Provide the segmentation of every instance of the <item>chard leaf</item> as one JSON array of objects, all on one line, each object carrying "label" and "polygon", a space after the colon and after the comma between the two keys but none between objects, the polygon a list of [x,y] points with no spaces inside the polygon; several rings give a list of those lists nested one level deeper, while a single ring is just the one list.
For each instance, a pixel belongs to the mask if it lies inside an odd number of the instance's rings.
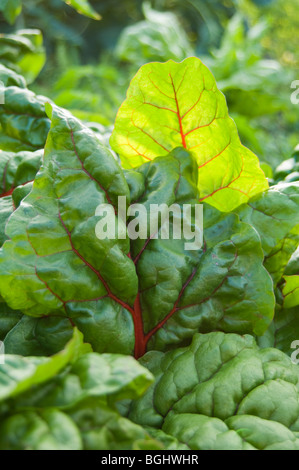
[{"label": "chard leaf", "polygon": [[100,405],[87,402],[85,406],[81,405],[70,411],[70,416],[79,428],[85,450],[130,450],[153,449],[163,449],[162,444],[157,440],[152,439],[147,431],[140,426],[121,416],[114,410],[104,405]]},{"label": "chard leaf", "polygon": [[0,64],[0,79],[3,84],[5,87],[16,86],[20,88],[26,88],[26,82],[23,76],[20,75],[15,72],[9,68],[6,67],[2,64]]},{"label": "chard leaf", "polygon": [[31,390],[18,397],[17,404],[21,409],[32,408],[57,408],[65,410],[76,406],[80,403],[89,398],[105,399],[109,395],[109,403],[112,407],[115,402],[124,399],[135,399],[143,395],[153,380],[151,373],[143,367],[132,357],[114,354],[101,354],[92,353],[82,355],[72,366],[71,368],[47,384],[35,389],[34,394]]},{"label": "chard leaf", "polygon": [[165,354],[158,352],[149,352],[140,360],[142,364],[150,369],[156,377],[156,381],[141,399],[132,402],[129,417],[141,425],[157,428],[174,437],[193,450],[266,449],[299,449],[298,433],[299,429],[299,370],[284,353],[275,349],[259,349],[251,336],[241,336],[219,332],[195,336],[190,347],[174,350]]},{"label": "chard leaf", "polygon": [[18,312],[11,309],[3,302],[1,302],[0,305],[0,341],[3,341],[8,332],[13,329],[13,328],[19,321],[22,317],[23,316],[21,312]]},{"label": "chard leaf", "polygon": [[90,347],[83,344],[77,330],[66,350],[50,358],[39,358],[33,357],[23,358],[16,356],[6,355],[6,362],[0,369],[0,395],[2,399],[0,410],[0,449],[31,449],[40,450],[83,449],[87,450],[140,449],[162,449],[162,444],[157,440],[152,438],[145,429],[121,416],[115,407],[118,400],[139,398],[153,381],[151,373],[131,357],[114,354],[101,355],[90,352]]},{"label": "chard leaf", "polygon": [[[49,135],[45,152],[44,166],[36,178],[32,191],[26,199],[26,204],[21,204],[14,214],[18,214],[9,232],[12,237],[15,230],[21,234],[19,247],[11,246],[15,252],[16,269],[7,276],[6,281],[20,287],[20,296],[10,295],[9,303],[13,308],[38,317],[49,314],[72,317],[75,323],[84,333],[86,340],[94,344],[95,349],[131,353],[134,347],[134,323],[128,302],[133,303],[137,293],[137,278],[132,260],[127,256],[130,248],[128,240],[98,240],[95,235],[95,226],[99,219],[94,214],[99,204],[110,202],[116,206],[118,195],[126,196],[129,202],[129,189],[121,169],[108,150],[94,137],[93,133],[83,126],[69,114],[54,107],[52,118],[52,129]],[[24,259],[20,249],[26,254]]]},{"label": "chard leaf", "polygon": [[298,246],[299,236],[299,182],[292,183],[282,183],[272,187],[267,191],[253,198],[245,205],[240,207],[237,212],[242,221],[246,222],[255,228],[260,236],[261,242],[265,257],[265,266],[272,276],[275,284],[280,280],[291,256]]},{"label": "chard leaf", "polygon": [[[0,279],[0,292],[10,307],[33,317],[54,316],[62,329],[60,338],[69,334],[63,319],[69,319],[70,324],[77,326],[96,352],[116,352],[141,356],[148,349],[164,349],[189,342],[194,333],[220,329],[229,332],[264,334],[274,314],[274,297],[272,280],[263,266],[263,254],[258,233],[234,214],[224,214],[206,204],[204,210],[204,246],[199,250],[186,250],[185,240],[153,238],[147,225],[146,239],[96,239],[95,230],[98,218],[94,215],[98,204],[110,202],[115,208],[118,196],[126,196],[128,201],[142,203],[148,210],[151,204],[194,204],[197,200],[197,180],[196,161],[183,149],[176,149],[167,156],[157,158],[135,170],[124,173],[110,153],[87,128],[66,112],[54,107],[52,113],[52,128],[49,134],[45,150],[44,164],[36,178],[32,190],[10,218],[6,228],[7,240],[0,255],[2,275]],[[7,336],[11,349],[14,336],[19,334],[26,323],[26,342],[31,337],[36,348],[36,334],[30,334],[35,323],[23,320]],[[47,345],[47,326],[43,321],[44,335],[40,343],[41,353]],[[31,347],[27,344],[16,347],[21,351]]]},{"label": "chard leaf", "polygon": [[[11,310],[6,306],[0,314],[0,322],[4,322],[5,330],[2,334],[6,353],[9,354],[25,356],[47,356],[55,354],[62,350],[67,342],[71,340],[73,333],[73,326],[69,319],[57,316],[37,318],[22,315],[19,311]],[[3,326],[0,331],[3,332]]]},{"label": "chard leaf", "polygon": [[[298,319],[299,315],[299,311],[298,307],[287,309],[277,308],[273,321],[265,334],[257,339],[259,346],[265,348],[270,347],[274,347],[279,349],[291,357],[294,351],[298,348],[297,343],[293,344],[299,339],[299,324]],[[298,355],[296,355],[296,359],[298,359]]]},{"label": "chard leaf", "polygon": [[276,247],[279,241],[283,239],[295,226],[299,224],[299,182],[293,183],[282,183],[272,187],[267,191],[253,198],[245,205],[239,208],[238,213],[243,221],[251,224],[257,230],[260,235],[263,249],[265,256],[268,256]]},{"label": "chard leaf", "polygon": [[20,74],[23,75],[28,83],[32,83],[38,75],[45,64],[46,56],[43,44],[43,37],[41,31],[34,29],[17,30],[14,34],[5,34],[0,36],[0,60],[2,64]]},{"label": "chard leaf", "polygon": [[284,308],[291,308],[299,305],[299,275],[295,275],[291,276],[285,276],[285,280],[286,282],[283,288],[284,304]]},{"label": "chard leaf", "polygon": [[44,147],[45,143],[50,127],[50,121],[46,115],[45,110],[45,103],[50,100],[41,96],[37,96],[29,90],[11,86],[4,89],[4,103],[0,107],[0,141],[1,149],[11,151],[32,150],[34,151]]},{"label": "chard leaf", "polygon": [[63,351],[50,358],[45,358],[29,357],[25,358],[20,356],[6,355],[4,364],[0,365],[0,401],[13,397],[22,393],[36,385],[45,382],[53,377],[68,364],[76,360],[81,354],[90,350],[90,346],[83,344],[82,335],[78,330],[74,330],[74,334],[72,339],[67,345]]},{"label": "chard leaf", "polygon": [[0,197],[0,246],[2,246],[4,242],[7,238],[5,234],[5,228],[7,221],[14,210],[14,206],[12,196],[7,196],[3,197],[4,196]]},{"label": "chard leaf", "polygon": [[169,61],[165,63],[151,63],[143,66],[132,81],[125,101],[119,110],[110,143],[113,149],[118,152],[125,167],[130,168],[138,166],[161,155],[166,155],[179,145],[190,151],[196,159],[199,174],[198,185],[200,201],[205,201],[224,212],[230,211],[267,188],[268,184],[255,155],[241,144],[235,124],[229,116],[224,95],[217,88],[214,77],[198,58],[192,57],[180,63]]},{"label": "chard leaf", "polygon": [[19,413],[9,417],[3,420],[0,425],[0,450],[82,450],[82,440],[78,429],[74,422],[65,414],[57,410],[38,410]]},{"label": "chard leaf", "polygon": [[35,176],[41,165],[43,154],[43,150],[38,150],[34,152],[27,152],[25,151],[17,153],[9,152],[0,152],[0,182],[1,180],[0,189],[1,193],[5,193],[13,190],[18,186],[34,180]]}]

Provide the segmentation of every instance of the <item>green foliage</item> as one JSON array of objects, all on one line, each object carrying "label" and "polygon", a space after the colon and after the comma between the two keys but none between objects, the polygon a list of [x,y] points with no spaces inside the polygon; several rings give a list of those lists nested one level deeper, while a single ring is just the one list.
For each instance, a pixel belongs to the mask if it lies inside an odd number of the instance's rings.
[{"label": "green foliage", "polygon": [[[55,102],[39,94],[45,70],[31,92],[25,84],[36,79],[44,62],[41,33],[33,30],[0,36],[1,66],[0,155],[0,341],[4,342],[6,357],[0,356],[0,449],[119,450],[298,449],[299,367],[291,362],[297,357],[299,286],[299,212],[298,151],[275,170],[282,157],[279,127],[281,122],[293,133],[294,111],[275,124],[266,142],[265,131],[282,110],[290,110],[280,89],[286,83],[279,63],[266,57],[260,44],[268,34],[260,24],[250,27],[243,18],[247,8],[253,8],[251,1],[242,2],[242,16],[234,14],[237,2],[229,1],[217,10],[218,1],[172,2],[173,11],[162,13],[144,5],[145,20],[135,0],[126,0],[120,5],[124,27],[128,10],[137,23],[129,26],[97,64],[70,68],[55,84],[51,96]],[[226,16],[232,16],[219,48],[214,49],[211,63],[243,138],[267,150],[261,165],[253,153],[241,145],[235,123],[230,119],[225,101],[211,72],[195,57],[178,62],[144,64],[129,86],[137,67],[151,60],[181,60],[191,54],[197,39],[184,33],[188,15],[202,14],[200,35],[208,24],[216,45]],[[184,223],[183,205],[194,205],[203,202],[203,245],[194,251],[174,235],[175,222]],[[60,0],[51,0],[44,5],[38,0],[27,0],[18,27],[30,11],[52,25],[53,17],[68,36],[75,23],[65,26],[62,15],[78,16]],[[151,231],[148,212],[152,204],[179,205],[180,217],[170,217],[170,239],[161,238],[165,228],[160,219],[155,234]],[[132,240],[129,234],[135,219],[120,212],[117,197],[125,196],[128,204],[143,204],[148,218],[139,219],[139,230],[145,238]],[[110,220],[116,223],[116,238],[97,239],[96,228],[104,220],[97,210],[100,204],[110,204]],[[103,33],[109,35],[105,12],[112,11],[115,3],[103,1],[98,9],[103,15]],[[62,45],[60,61],[64,66],[72,61],[73,52]],[[109,148],[109,139],[117,108],[125,98],[125,88],[129,87],[127,98],[118,112]],[[277,149],[269,156],[269,139]],[[197,222],[192,212],[190,224],[193,230]],[[287,151],[291,140],[285,137],[283,147]],[[87,2],[72,2],[84,8]],[[153,6],[169,5],[167,0]]]},{"label": "green foliage", "polygon": [[11,24],[13,24],[21,12],[22,8],[22,0],[0,0],[0,10],[3,14],[6,20]]},{"label": "green foliage", "polygon": [[99,355],[91,352],[89,346],[82,343],[82,336],[75,330],[74,335],[63,351],[50,358],[23,357],[10,355],[6,356],[5,364],[0,366],[0,450],[13,450],[23,449],[32,450],[78,450],[138,448],[158,449],[162,447],[158,441],[153,440],[143,428],[120,416],[115,405],[121,399],[135,399],[141,396],[152,382],[152,377],[148,370],[139,365],[134,359],[114,354]]},{"label": "green foliage", "polygon": [[160,428],[167,434],[193,450],[253,450],[298,449],[299,371],[298,366],[293,365],[288,357],[276,349],[259,349],[251,336],[225,335],[221,332],[195,336],[190,347],[169,352],[165,354],[156,352],[147,353],[140,362],[152,371],[156,379],[154,383],[142,398],[133,402],[130,409],[129,416],[133,421],[147,427]]},{"label": "green foliage", "polygon": [[119,38],[115,52],[120,60],[140,66],[151,60],[163,61],[169,59],[180,61],[193,54],[188,38],[179,23],[176,16],[172,13],[167,12],[163,13],[151,9],[149,3],[143,3],[143,9],[145,20],[125,28]]},{"label": "green foliage", "polygon": [[[17,17],[21,14],[22,8],[22,0],[0,0],[0,11],[3,13],[5,20],[11,24],[15,23]],[[101,16],[93,9],[87,0],[62,0],[67,4],[74,8],[77,12],[81,14],[96,20],[100,20]]]},{"label": "green foliage", "polygon": [[[113,149],[120,154],[122,162],[126,168],[138,166],[143,162],[168,153],[176,147],[180,146],[190,151],[196,160],[199,169],[198,184],[200,201],[206,201],[222,211],[230,211],[268,187],[263,173],[258,166],[258,159],[247,149],[241,145],[235,125],[229,117],[224,96],[218,91],[214,77],[198,58],[189,58],[179,64],[170,61],[163,65],[156,63],[143,66],[132,81],[125,101],[118,113],[113,134],[110,141]],[[234,162],[227,171],[229,161]]]},{"label": "green foliage", "polygon": [[0,38],[0,54],[1,66],[5,65],[5,66],[10,68],[24,76],[29,84],[37,77],[44,65],[46,58],[43,46],[43,38],[41,32],[38,30],[27,30],[20,30],[13,34],[1,35]]},{"label": "green foliage", "polygon": [[66,3],[71,6],[79,13],[86,16],[96,20],[100,20],[101,16],[92,8],[88,1],[89,0],[62,0]]}]

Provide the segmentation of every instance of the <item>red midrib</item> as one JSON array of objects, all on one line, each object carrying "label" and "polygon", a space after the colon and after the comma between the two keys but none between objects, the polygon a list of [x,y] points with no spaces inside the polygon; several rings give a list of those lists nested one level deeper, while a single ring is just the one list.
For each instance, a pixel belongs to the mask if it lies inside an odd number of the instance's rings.
[{"label": "red midrib", "polygon": [[[59,211],[58,216],[60,221],[68,237],[72,251],[81,259],[83,263],[91,269],[102,283],[107,292],[107,296],[131,313],[134,325],[135,341],[134,355],[136,359],[142,357],[146,352],[147,344],[150,338],[158,331],[177,310],[178,304],[185,289],[195,274],[195,269],[189,278],[183,286],[172,309],[159,324],[146,334],[144,333],[144,329],[141,304],[140,299],[140,294],[138,291],[133,307],[120,299],[112,292],[108,284],[97,269],[86,260],[75,247],[73,243],[71,233],[64,222]],[[75,153],[82,165],[82,169],[90,178],[96,182],[105,193],[108,201],[111,204],[107,190],[104,189],[97,180],[95,180],[85,168],[83,163],[78,154],[75,142],[73,129],[70,127],[71,138]],[[180,114],[178,102],[174,85],[172,81],[177,107],[177,112],[183,144],[186,149],[186,144],[182,126],[182,120]],[[135,260],[135,264],[137,264],[140,254]],[[131,256],[129,253],[129,259]]]},{"label": "red midrib", "polygon": [[183,132],[182,118],[180,113],[179,102],[178,104],[177,94],[171,74],[169,74],[171,81],[174,93],[174,98],[176,103],[177,113],[176,113],[178,118],[180,130],[181,140],[182,138],[182,143],[184,148],[187,149],[187,148],[184,131]]},{"label": "red midrib", "polygon": [[150,331],[145,335],[144,330],[142,312],[140,297],[140,293],[137,294],[133,307],[120,299],[112,292],[108,284],[97,269],[88,262],[79,252],[74,245],[71,237],[71,233],[66,226],[59,212],[58,216],[62,225],[68,236],[72,250],[84,263],[87,266],[95,273],[104,286],[107,292],[107,296],[113,300],[131,313],[133,319],[135,336],[135,342],[134,355],[136,359],[142,357],[146,352],[147,344],[150,339],[168,320],[177,310],[178,304],[187,286],[195,276],[196,268],[183,286],[173,307],[169,314]]}]

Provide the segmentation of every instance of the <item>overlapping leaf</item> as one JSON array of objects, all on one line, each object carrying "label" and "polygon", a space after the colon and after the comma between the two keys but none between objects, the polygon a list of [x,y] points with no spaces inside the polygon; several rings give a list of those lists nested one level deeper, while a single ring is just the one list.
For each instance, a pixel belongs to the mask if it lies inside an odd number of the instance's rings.
[{"label": "overlapping leaf", "polygon": [[16,396],[24,392],[34,386],[42,383],[54,377],[68,364],[76,360],[82,353],[87,352],[91,349],[89,345],[84,345],[82,341],[82,334],[75,329],[72,340],[68,343],[65,349],[51,358],[38,358],[34,357],[28,358],[24,358],[20,356],[14,356],[6,355],[4,364],[0,366],[0,401]]},{"label": "overlapping leaf", "polygon": [[0,35],[0,60],[3,65],[23,75],[28,83],[32,83],[38,75],[45,64],[46,56],[43,46],[43,37],[41,31],[34,29],[28,29],[24,30],[19,30],[12,34]]},{"label": "overlapping leaf", "polygon": [[299,409],[299,374],[298,369],[285,354],[275,349],[258,349],[252,337],[219,333],[195,336],[190,347],[165,353],[149,352],[141,359],[141,363],[149,368],[156,377],[156,382],[141,399],[132,403],[129,415],[132,420],[142,425],[159,428],[193,450],[200,450],[299,449],[298,435],[299,425],[298,415]]},{"label": "overlapping leaf", "polygon": [[[112,155],[100,144],[92,133],[69,114],[53,107],[52,128],[48,136],[43,167],[37,176],[32,190],[9,220],[6,232],[10,240],[5,243],[1,256],[1,294],[10,307],[35,317],[54,316],[62,328],[61,337],[69,335],[69,327],[65,330],[64,319],[69,318],[72,324],[77,326],[96,351],[132,354],[135,346],[135,356],[143,355],[147,347],[161,349],[188,341],[195,332],[217,330],[263,333],[272,319],[274,310],[274,298],[271,279],[262,265],[263,256],[258,235],[248,224],[241,223],[235,214],[224,215],[209,206],[205,207],[204,247],[200,250],[185,250],[185,240],[167,240],[150,236],[150,226],[145,240],[113,239],[98,240],[95,235],[95,227],[99,219],[95,214],[99,204],[109,202],[115,208],[119,196],[126,196],[128,201],[142,203],[147,210],[152,203],[176,204],[193,203],[197,200],[197,180],[196,163],[184,149],[178,149],[170,155],[145,164],[135,171],[124,174]],[[30,331],[33,323],[23,319],[10,333],[11,340],[25,322]]]},{"label": "overlapping leaf", "polygon": [[45,143],[50,127],[50,121],[46,115],[45,110],[45,103],[49,101],[47,98],[35,95],[32,91],[14,86],[9,86],[4,89],[4,103],[0,107],[0,148],[3,150],[16,152],[23,151],[35,151],[44,147]]},{"label": "overlapping leaf", "polygon": [[126,99],[118,113],[113,134],[110,141],[113,149],[118,152],[125,167],[135,167],[158,156],[167,154],[176,147],[180,146],[192,152],[197,162],[199,175],[198,184],[200,201],[205,201],[225,212],[233,209],[267,188],[268,184],[259,166],[257,156],[241,145],[235,124],[229,117],[225,98],[217,88],[215,80],[211,73],[198,58],[192,57],[178,64],[170,60],[166,63],[152,63],[143,66],[132,81]]},{"label": "overlapping leaf", "polygon": [[29,449],[38,450],[63,450],[144,449],[162,449],[162,444],[151,438],[147,431],[138,425],[121,416],[114,405],[121,399],[135,399],[141,396],[152,382],[153,378],[149,371],[131,357],[110,354],[100,355],[90,352],[90,346],[82,344],[82,335],[75,331],[74,337],[68,344],[65,350],[51,358],[22,357],[6,355],[6,363],[0,366],[0,449],[11,450]]},{"label": "overlapping leaf", "polygon": [[18,186],[34,180],[35,176],[41,165],[43,154],[43,149],[33,152],[27,152],[25,151],[17,153],[9,152],[0,152],[0,192],[5,193],[13,190]]},{"label": "overlapping leaf", "polygon": [[292,276],[285,276],[285,280],[286,282],[283,289],[284,301],[284,307],[287,308],[291,308],[297,306],[299,306],[299,275],[296,275]]},{"label": "overlapping leaf", "polygon": [[267,191],[255,197],[246,205],[239,208],[238,213],[241,219],[254,227],[259,234],[265,257],[265,266],[272,276],[275,284],[280,280],[289,261],[299,242],[299,182],[292,183],[282,183],[272,187]]}]

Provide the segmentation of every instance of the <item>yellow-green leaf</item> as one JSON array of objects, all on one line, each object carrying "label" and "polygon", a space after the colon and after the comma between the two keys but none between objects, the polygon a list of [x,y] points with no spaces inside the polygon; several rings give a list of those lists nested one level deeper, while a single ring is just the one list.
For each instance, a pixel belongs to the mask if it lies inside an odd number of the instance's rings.
[{"label": "yellow-green leaf", "polygon": [[284,307],[287,308],[291,308],[296,306],[299,305],[299,275],[294,275],[292,276],[285,276],[286,283],[283,289],[284,301]]},{"label": "yellow-green leaf", "polygon": [[126,168],[139,166],[144,162],[169,153],[173,149],[180,146],[191,152],[196,159],[199,171],[198,185],[201,201],[205,201],[225,212],[233,209],[267,188],[268,184],[264,174],[259,166],[258,158],[241,144],[234,121],[229,117],[225,97],[218,89],[213,75],[198,58],[190,57],[179,64],[171,60],[165,63],[151,63],[143,66],[132,81],[125,101],[118,112],[114,130],[110,142],[114,150],[119,153],[123,164]]}]

